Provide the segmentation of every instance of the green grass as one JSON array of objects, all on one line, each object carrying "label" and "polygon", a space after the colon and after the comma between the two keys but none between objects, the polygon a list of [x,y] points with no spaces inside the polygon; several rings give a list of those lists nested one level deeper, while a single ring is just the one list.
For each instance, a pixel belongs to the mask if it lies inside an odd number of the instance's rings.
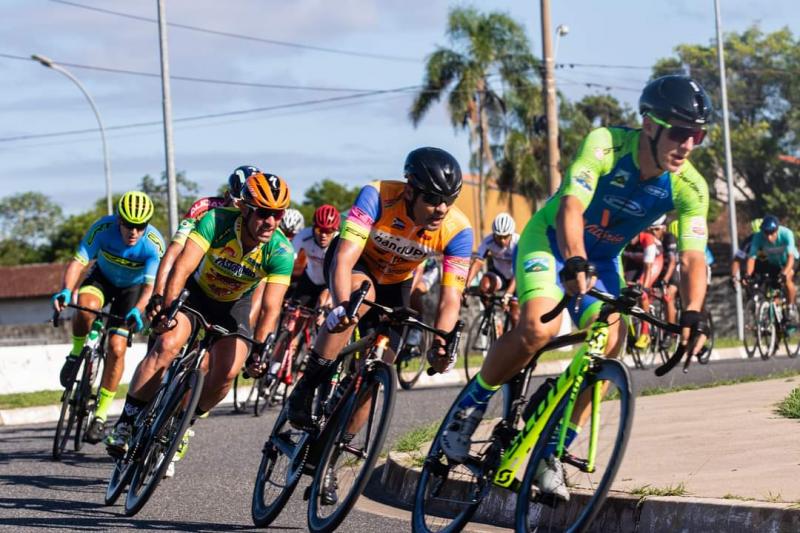
[{"label": "green grass", "polygon": [[730,493],[727,493],[721,498],[724,499],[740,500],[745,501],[754,501],[755,499],[756,498],[749,497],[745,497],[738,495]]},{"label": "green grass", "polygon": [[690,390],[694,390],[747,383],[752,382],[757,382],[783,378],[792,378],[800,375],[800,370],[784,370],[784,371],[772,373],[765,375],[753,375],[724,380],[719,380],[707,383],[699,384],[685,384],[669,388],[663,387],[659,387],[647,388],[640,391],[639,396],[649,396],[669,393]]},{"label": "green grass", "polygon": [[657,496],[684,496],[689,494],[683,482],[681,482],[676,485],[669,485],[665,487],[654,487],[648,484],[631,489],[630,493],[634,495],[642,497]]},{"label": "green grass", "polygon": [[433,440],[441,422],[437,420],[427,425],[417,427],[401,436],[394,445],[394,450],[399,452],[408,453],[418,452],[423,443]]},{"label": "green grass", "polygon": [[[0,395],[0,409],[9,409],[50,405],[59,404],[61,401],[62,390],[48,390],[24,393],[16,393]],[[117,399],[124,398],[127,393],[128,388],[128,384],[122,384],[118,389],[116,396]]]},{"label": "green grass", "polygon": [[775,410],[778,415],[788,418],[800,419],[800,386],[791,391],[789,395],[785,399],[778,403]]},{"label": "green grass", "polygon": [[736,337],[723,337],[721,338],[716,338],[714,341],[714,349],[719,349],[735,347],[742,347],[743,343]]}]

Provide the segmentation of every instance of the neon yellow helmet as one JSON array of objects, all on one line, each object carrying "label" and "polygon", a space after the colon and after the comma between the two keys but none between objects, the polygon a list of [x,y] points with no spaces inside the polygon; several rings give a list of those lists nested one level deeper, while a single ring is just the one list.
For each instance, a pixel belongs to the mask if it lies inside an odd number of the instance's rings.
[{"label": "neon yellow helmet", "polygon": [[761,218],[755,218],[751,223],[751,228],[753,233],[757,233],[760,231],[763,219]]},{"label": "neon yellow helmet", "polygon": [[137,191],[128,191],[120,199],[117,206],[118,215],[122,220],[134,225],[145,224],[151,219],[154,213],[154,206],[152,201],[147,194]]},{"label": "neon yellow helmet", "polygon": [[669,224],[668,231],[675,236],[678,236],[679,227],[679,223],[677,219],[675,220],[674,220]]}]

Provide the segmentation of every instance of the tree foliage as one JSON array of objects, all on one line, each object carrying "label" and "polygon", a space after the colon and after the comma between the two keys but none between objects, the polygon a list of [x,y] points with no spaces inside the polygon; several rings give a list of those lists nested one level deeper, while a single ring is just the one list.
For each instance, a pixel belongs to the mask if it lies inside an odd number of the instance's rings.
[{"label": "tree foliage", "polygon": [[[772,212],[798,227],[800,211],[800,193],[796,192],[800,184],[800,166],[783,161],[780,157],[785,155],[798,156],[800,151],[800,59],[800,43],[787,28],[766,34],[756,24],[741,33],[729,33],[724,38],[733,167],[736,188],[746,200],[746,206],[753,217]],[[710,183],[713,197],[724,179],[725,157],[721,120],[721,99],[716,42],[707,45],[683,44],[675,48],[675,57],[658,60],[653,71],[653,77],[671,73],[686,73],[699,81],[710,93],[716,108],[717,122],[711,129],[703,150],[699,150],[692,157],[694,163]]]},{"label": "tree foliage", "polygon": [[313,214],[316,208],[324,204],[331,204],[341,212],[348,210],[353,204],[360,190],[360,187],[347,187],[329,179],[325,179],[316,183],[306,190],[302,202],[298,204],[293,201],[293,206],[302,213],[307,225],[312,224]]}]

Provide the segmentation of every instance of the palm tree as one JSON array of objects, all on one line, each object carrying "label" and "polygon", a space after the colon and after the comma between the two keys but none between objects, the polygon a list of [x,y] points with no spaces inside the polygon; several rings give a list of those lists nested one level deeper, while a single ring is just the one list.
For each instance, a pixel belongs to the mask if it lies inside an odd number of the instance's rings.
[{"label": "palm tree", "polygon": [[479,178],[479,233],[484,235],[485,175],[493,175],[497,170],[489,138],[502,136],[505,105],[502,96],[495,91],[491,81],[503,82],[511,91],[530,86],[536,73],[536,61],[531,53],[528,41],[522,26],[505,14],[499,13],[480,14],[475,8],[456,8],[450,11],[446,33],[451,43],[451,48],[438,47],[427,59],[424,85],[414,100],[409,115],[415,127],[427,112],[449,89],[448,108],[453,127],[468,129],[471,152],[477,141],[477,167]]}]

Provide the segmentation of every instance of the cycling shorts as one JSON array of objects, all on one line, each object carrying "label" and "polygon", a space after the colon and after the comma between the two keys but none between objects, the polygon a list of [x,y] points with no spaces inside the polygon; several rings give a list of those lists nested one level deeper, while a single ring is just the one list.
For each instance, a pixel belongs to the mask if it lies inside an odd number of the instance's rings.
[{"label": "cycling shorts", "polygon": [[[557,302],[561,300],[564,294],[564,287],[558,276],[565,263],[557,247],[552,230],[548,230],[534,218],[526,226],[520,238],[515,262],[516,290],[520,305],[534,298],[548,298]],[[599,290],[618,296],[625,282],[621,274],[619,256],[611,258],[599,259],[589,258],[589,262],[594,266],[597,272],[597,280],[594,286]],[[576,314],[572,299],[568,308],[573,322],[584,328],[589,318],[599,313],[602,302],[586,294]]]},{"label": "cycling shorts", "polygon": [[[90,273],[81,285],[78,294],[92,294],[99,298],[101,308],[110,303],[110,313],[123,317],[135,306],[141,295],[143,285],[139,284],[123,288],[115,286],[101,271],[95,263]],[[109,319],[107,325],[110,333],[120,335],[124,337],[128,337],[128,328],[123,320]]]},{"label": "cycling shorts", "polygon": [[500,283],[500,287],[499,287],[498,291],[505,291],[508,287],[510,283],[510,279],[505,277],[502,273],[495,269],[491,267],[487,269],[486,274],[491,274],[495,276],[499,279]]},{"label": "cycling shorts", "polygon": [[[252,330],[250,324],[250,314],[252,302],[252,292],[237,300],[230,302],[220,302],[207,296],[194,278],[188,278],[186,286],[190,293],[185,305],[201,313],[204,318],[211,324],[221,326],[231,332],[237,332],[243,335],[252,336]],[[193,314],[185,313],[194,326],[197,319]]]}]

